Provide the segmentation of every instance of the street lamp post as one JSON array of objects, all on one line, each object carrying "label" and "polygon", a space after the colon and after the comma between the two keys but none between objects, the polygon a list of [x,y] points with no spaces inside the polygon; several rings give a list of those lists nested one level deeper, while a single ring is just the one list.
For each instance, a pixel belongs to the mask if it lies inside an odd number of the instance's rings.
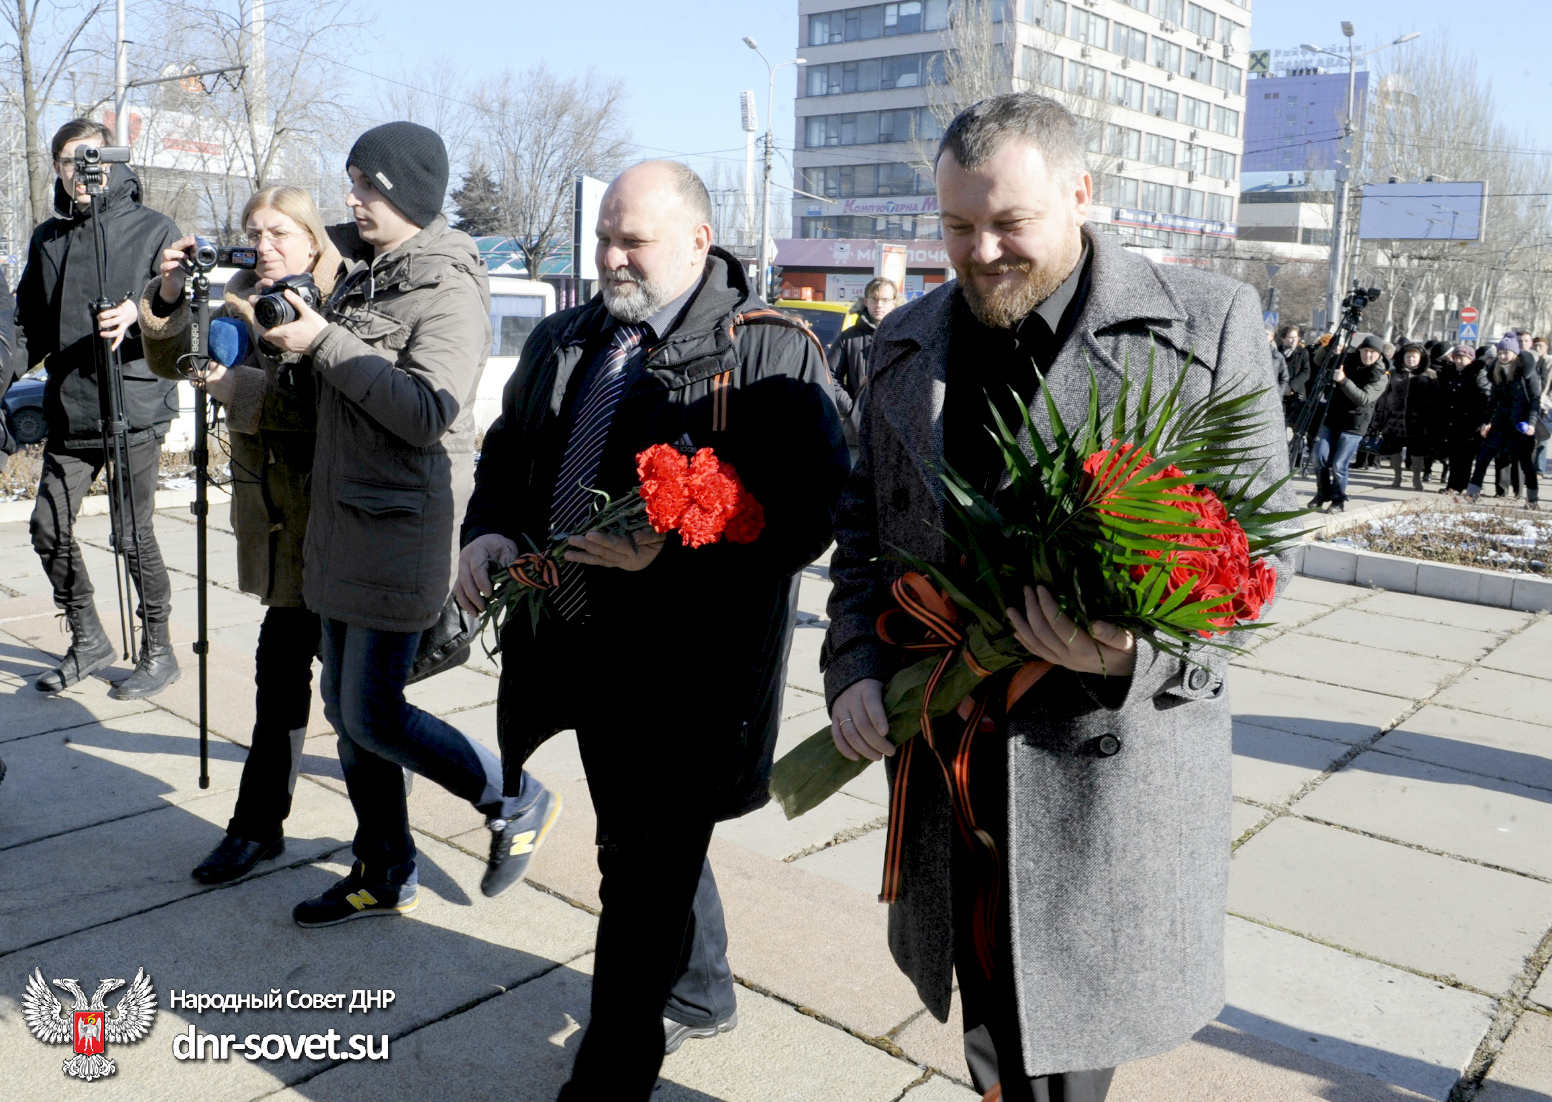
[{"label": "street lamp post", "polygon": [[1332,56],[1347,62],[1349,71],[1349,85],[1346,104],[1342,149],[1334,180],[1332,231],[1326,302],[1326,324],[1328,328],[1335,321],[1344,286],[1345,246],[1349,200],[1349,184],[1355,149],[1354,115],[1356,96],[1356,63],[1386,49],[1421,37],[1421,32],[1410,32],[1399,37],[1392,42],[1360,55],[1354,52],[1354,24],[1344,20],[1341,25],[1348,47],[1346,56],[1308,43],[1300,45],[1305,52]]},{"label": "street lamp post", "polygon": [[768,69],[767,125],[764,140],[762,202],[758,248],[758,263],[757,285],[763,298],[768,296],[769,290],[766,284],[770,262],[769,249],[769,223],[771,179],[773,163],[773,133],[772,112],[774,89],[774,77],[776,70],[788,65],[800,66],[807,63],[802,57],[772,65],[759,48],[755,39],[746,35],[742,41],[764,61]]}]

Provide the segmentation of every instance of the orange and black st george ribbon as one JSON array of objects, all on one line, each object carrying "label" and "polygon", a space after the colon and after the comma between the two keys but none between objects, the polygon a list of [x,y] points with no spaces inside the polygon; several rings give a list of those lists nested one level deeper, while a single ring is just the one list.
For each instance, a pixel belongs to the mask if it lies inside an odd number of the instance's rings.
[{"label": "orange and black st george ribbon", "polygon": [[[996,721],[987,714],[990,695],[984,684],[964,699],[952,715],[941,717],[947,726],[955,715],[964,721],[952,743],[940,741],[931,716],[931,704],[945,674],[960,659],[981,678],[993,677],[971,654],[957,608],[921,573],[909,572],[892,583],[891,591],[898,606],[879,615],[875,628],[880,640],[906,651],[940,655],[923,691],[919,731],[942,772],[959,834],[975,860],[977,885],[973,914],[973,933],[978,962],[988,978],[992,973],[1003,872],[998,843],[977,821],[971,798],[972,752],[977,732],[997,730]],[[894,903],[900,898],[906,805],[913,774],[916,737],[903,744],[891,799],[881,903]],[[1041,660],[1021,664],[1006,682],[1004,713],[1053,666]]]}]

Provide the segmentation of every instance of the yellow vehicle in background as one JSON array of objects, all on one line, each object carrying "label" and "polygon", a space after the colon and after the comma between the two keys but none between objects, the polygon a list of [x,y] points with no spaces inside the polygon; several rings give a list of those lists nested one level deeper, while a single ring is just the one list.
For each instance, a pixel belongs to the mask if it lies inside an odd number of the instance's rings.
[{"label": "yellow vehicle in background", "polygon": [[811,328],[825,348],[829,349],[839,335],[856,323],[857,317],[853,304],[840,302],[791,299],[778,299],[773,304],[776,309],[803,322]]}]

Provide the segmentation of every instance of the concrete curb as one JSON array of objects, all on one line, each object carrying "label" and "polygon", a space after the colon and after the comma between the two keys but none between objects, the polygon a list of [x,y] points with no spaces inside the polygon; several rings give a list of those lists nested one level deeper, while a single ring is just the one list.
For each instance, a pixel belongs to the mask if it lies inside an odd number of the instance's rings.
[{"label": "concrete curb", "polygon": [[[34,500],[30,498],[0,504],[0,524],[26,521],[30,519],[34,506]],[[194,501],[195,491],[191,488],[175,490],[157,490],[155,497],[155,506],[157,510],[189,505]],[[83,500],[79,515],[84,517],[108,514],[108,498],[105,494],[90,495]]]},{"label": "concrete curb", "polygon": [[1295,572],[1312,578],[1391,591],[1528,612],[1552,610],[1552,579],[1414,559],[1331,545],[1311,539],[1294,548]]}]

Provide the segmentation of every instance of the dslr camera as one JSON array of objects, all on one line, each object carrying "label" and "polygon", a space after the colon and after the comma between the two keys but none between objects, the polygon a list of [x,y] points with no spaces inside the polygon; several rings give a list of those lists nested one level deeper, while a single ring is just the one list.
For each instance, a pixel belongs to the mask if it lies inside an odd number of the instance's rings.
[{"label": "dslr camera", "polygon": [[291,289],[312,309],[319,310],[322,304],[322,294],[309,273],[303,273],[284,277],[275,281],[267,292],[254,301],[254,313],[257,324],[265,331],[297,320],[300,315],[286,298],[284,292]]},{"label": "dslr camera", "polygon": [[254,270],[258,262],[257,248],[249,246],[221,246],[211,239],[196,236],[195,243],[186,250],[184,264],[185,269],[207,273],[219,266]]}]

